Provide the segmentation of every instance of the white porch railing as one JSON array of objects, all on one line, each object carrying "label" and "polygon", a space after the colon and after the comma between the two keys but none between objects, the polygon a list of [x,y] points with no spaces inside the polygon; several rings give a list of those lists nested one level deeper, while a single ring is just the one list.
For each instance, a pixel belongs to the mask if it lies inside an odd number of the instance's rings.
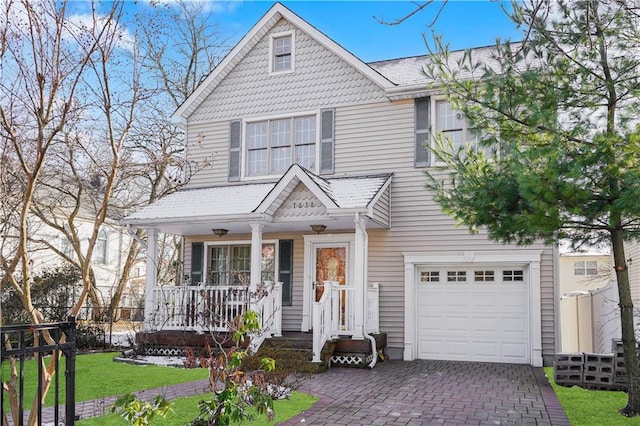
[{"label": "white porch railing", "polygon": [[258,314],[260,321],[261,329],[259,333],[251,336],[250,351],[255,352],[259,349],[263,341],[269,337],[278,336],[282,336],[282,322],[281,318],[282,310],[282,282],[275,283],[268,281],[264,283],[264,294],[260,288],[255,298],[257,300],[251,304],[251,309]]},{"label": "white porch railing", "polygon": [[[355,288],[351,286],[343,286],[336,282],[325,281],[324,286],[324,291],[319,301],[313,304],[313,362],[321,362],[321,351],[327,341],[334,339],[341,335],[347,336],[356,334],[355,325]],[[379,333],[379,285],[375,283],[368,287],[366,293],[367,300],[366,315],[366,333]]]},{"label": "white porch railing", "polygon": [[222,332],[229,331],[234,320],[245,312],[250,306],[258,311],[263,329],[268,336],[281,334],[281,283],[275,284],[264,285],[264,291],[259,291],[260,299],[251,294],[247,286],[210,286],[202,284],[195,286],[159,286],[154,288],[151,295],[153,310],[150,327],[156,330],[183,330],[201,332]]},{"label": "white porch railing", "polygon": [[337,282],[324,281],[324,291],[319,301],[313,303],[313,346],[312,344],[313,355],[312,362],[321,362],[321,352],[325,343],[336,336],[333,327],[332,312],[335,306],[332,288]]}]

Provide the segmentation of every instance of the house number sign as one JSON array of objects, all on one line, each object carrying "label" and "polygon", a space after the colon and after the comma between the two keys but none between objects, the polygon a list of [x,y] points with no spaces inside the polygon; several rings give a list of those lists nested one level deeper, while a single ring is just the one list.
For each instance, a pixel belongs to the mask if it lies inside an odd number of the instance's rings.
[{"label": "house number sign", "polygon": [[318,203],[314,201],[300,201],[298,202],[293,202],[291,206],[294,208],[302,209],[313,208],[318,207]]}]

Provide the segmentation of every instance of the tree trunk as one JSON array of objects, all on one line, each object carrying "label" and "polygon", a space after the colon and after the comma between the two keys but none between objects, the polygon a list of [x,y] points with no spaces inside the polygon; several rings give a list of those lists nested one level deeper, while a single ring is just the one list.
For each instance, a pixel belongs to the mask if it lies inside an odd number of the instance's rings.
[{"label": "tree trunk", "polygon": [[627,406],[619,411],[624,415],[629,417],[639,415],[640,413],[640,368],[638,360],[637,347],[634,328],[633,305],[630,288],[629,276],[626,261],[624,248],[623,229],[615,229],[611,234],[611,238],[619,298],[620,302],[619,305],[621,314],[622,340],[626,374],[625,381],[628,391],[628,399]]}]

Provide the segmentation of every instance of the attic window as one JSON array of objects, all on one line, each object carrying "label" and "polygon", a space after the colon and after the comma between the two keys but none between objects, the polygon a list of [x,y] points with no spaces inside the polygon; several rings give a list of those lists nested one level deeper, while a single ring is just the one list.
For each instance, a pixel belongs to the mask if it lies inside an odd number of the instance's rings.
[{"label": "attic window", "polygon": [[294,36],[293,32],[288,32],[272,35],[271,38],[271,44],[270,49],[271,53],[270,58],[270,71],[274,73],[278,73],[292,71],[294,70]]}]

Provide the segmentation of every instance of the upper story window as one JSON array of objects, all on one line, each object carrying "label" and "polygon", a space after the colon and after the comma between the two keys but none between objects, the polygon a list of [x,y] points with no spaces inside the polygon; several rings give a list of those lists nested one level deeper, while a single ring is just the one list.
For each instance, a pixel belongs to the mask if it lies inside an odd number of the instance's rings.
[{"label": "upper story window", "polygon": [[293,32],[287,32],[271,35],[270,54],[270,72],[277,73],[290,71],[294,71],[294,49],[295,41]]},{"label": "upper story window", "polygon": [[415,154],[414,163],[416,167],[423,167],[438,164],[438,161],[430,150],[435,144],[433,136],[440,134],[451,143],[451,152],[455,152],[466,144],[476,145],[478,140],[477,132],[470,128],[464,116],[461,112],[454,109],[450,102],[444,99],[432,98],[420,98],[415,100]]},{"label": "upper story window", "polygon": [[94,249],[93,259],[95,263],[102,264],[107,264],[107,258],[108,240],[106,232],[103,230],[101,230],[98,235]]},{"label": "upper story window", "polygon": [[247,160],[246,171],[246,176],[265,176],[283,173],[291,164],[296,163],[310,170],[316,170],[316,115],[305,116],[254,122],[247,124],[246,133]]},{"label": "upper story window", "polygon": [[325,175],[334,173],[334,126],[335,110],[330,108],[321,110],[316,113],[301,113],[300,115],[248,121],[234,120],[229,123],[229,181],[238,181],[248,178],[266,177],[282,175],[294,162],[313,172]]},{"label": "upper story window", "polygon": [[579,276],[593,276],[597,275],[597,261],[574,261],[574,275]]}]

